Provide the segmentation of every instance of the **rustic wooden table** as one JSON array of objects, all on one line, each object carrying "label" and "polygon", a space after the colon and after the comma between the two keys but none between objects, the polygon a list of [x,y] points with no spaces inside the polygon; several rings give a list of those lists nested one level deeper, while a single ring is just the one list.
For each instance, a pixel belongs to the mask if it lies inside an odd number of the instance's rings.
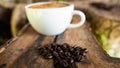
[{"label": "rustic wooden table", "polygon": [[1,51],[0,56],[0,68],[53,68],[53,60],[48,60],[41,58],[36,49],[38,47],[41,45],[46,44],[48,44],[52,42],[55,42],[59,44],[65,43],[69,43],[71,45],[76,45],[76,44],[80,46],[81,47],[86,48],[88,49],[87,58],[86,57],[85,62],[76,63],[76,66],[79,68],[119,68],[120,66],[120,59],[118,58],[113,58],[108,55],[103,49],[99,43],[97,42],[95,37],[91,31],[91,28],[89,27],[89,23],[87,23],[82,26],[83,27],[73,29],[69,29],[64,32],[64,33],[57,36],[45,36],[38,33],[28,24],[18,33],[19,34],[10,40],[4,45],[5,49],[3,48],[2,47],[3,51]]},{"label": "rustic wooden table", "polygon": [[[89,22],[87,22],[81,27],[72,29],[68,29],[62,34],[55,36],[45,36],[38,33],[28,24],[26,24],[22,30],[14,37],[7,42],[1,47],[0,48],[0,68],[54,68],[53,60],[47,60],[42,58],[38,53],[36,48],[40,46],[41,45],[48,44],[54,42],[59,43],[57,44],[67,43],[71,45],[79,45],[81,47],[86,48],[88,49],[87,58],[83,60],[86,62],[82,62],[76,63],[74,64],[76,65],[71,68],[119,68],[120,66],[120,58],[114,58],[109,56],[106,52],[101,46],[101,44],[99,44],[91,30],[91,27],[89,26]],[[76,21],[74,20],[78,17],[74,17],[73,21]]]}]

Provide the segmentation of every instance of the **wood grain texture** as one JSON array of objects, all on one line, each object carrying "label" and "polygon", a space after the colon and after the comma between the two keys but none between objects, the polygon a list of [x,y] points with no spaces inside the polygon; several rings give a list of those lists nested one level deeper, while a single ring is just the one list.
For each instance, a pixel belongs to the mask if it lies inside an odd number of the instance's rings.
[{"label": "wood grain texture", "polygon": [[73,45],[77,45],[84,48],[87,48],[88,50],[87,58],[84,59],[83,62],[77,63],[76,62],[77,68],[109,68],[119,68],[120,66],[120,59],[118,58],[113,58],[108,55],[102,48],[100,44],[96,41],[96,39],[92,33],[88,23],[86,23],[86,24],[79,28],[71,29],[66,30],[63,34],[56,36],[56,39],[55,36],[46,36],[38,34],[38,33],[31,28],[31,26],[27,26],[29,27],[24,31],[24,33],[18,36],[18,39],[10,44],[9,45],[5,51],[0,54],[0,67],[7,68],[53,68],[54,65],[52,60],[48,60],[41,58],[37,50],[37,46],[38,47],[41,45],[48,44],[54,42],[59,43],[57,44],[68,43],[72,46]]},{"label": "wood grain texture", "polygon": [[[35,68],[42,68],[46,67],[47,68],[51,68],[52,62],[52,61],[45,60],[40,57],[37,51],[36,53],[36,50],[38,49],[36,49],[38,46],[46,44],[51,43],[54,41],[54,37],[56,36],[47,36],[47,37],[43,35],[40,35],[35,31],[34,30],[31,26],[27,24],[27,26],[26,26],[19,32],[17,36],[12,39],[16,38],[14,39],[16,39],[14,42],[8,43],[9,42],[5,43],[4,47],[7,46],[5,50],[1,53],[0,54],[0,68],[5,68],[3,67],[8,68],[32,68],[30,67]],[[12,41],[11,39],[10,41]]]}]

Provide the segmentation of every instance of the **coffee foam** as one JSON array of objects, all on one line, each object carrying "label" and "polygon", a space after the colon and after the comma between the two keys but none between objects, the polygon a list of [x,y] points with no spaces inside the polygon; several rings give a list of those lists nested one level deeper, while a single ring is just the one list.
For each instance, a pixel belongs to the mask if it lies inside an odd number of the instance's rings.
[{"label": "coffee foam", "polygon": [[50,8],[63,7],[68,6],[70,4],[64,3],[52,2],[51,3],[39,4],[33,5],[28,8]]}]

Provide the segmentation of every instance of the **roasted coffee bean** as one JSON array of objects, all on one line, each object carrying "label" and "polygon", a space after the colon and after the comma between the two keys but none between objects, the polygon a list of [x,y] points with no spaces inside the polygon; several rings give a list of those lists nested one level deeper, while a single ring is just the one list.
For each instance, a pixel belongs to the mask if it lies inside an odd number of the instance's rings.
[{"label": "roasted coffee bean", "polygon": [[74,57],[74,61],[77,62],[78,62],[78,57],[76,57],[78,56]]},{"label": "roasted coffee bean", "polygon": [[47,54],[45,57],[46,59],[50,59],[53,58],[52,54]]},{"label": "roasted coffee bean", "polygon": [[59,52],[59,53],[64,51],[59,47],[57,48],[57,52]]},{"label": "roasted coffee bean", "polygon": [[71,63],[75,62],[74,61],[71,57],[70,62]]},{"label": "roasted coffee bean", "polygon": [[68,63],[73,63],[74,61],[74,59],[70,57],[68,57],[67,60]]},{"label": "roasted coffee bean", "polygon": [[64,59],[68,58],[63,54],[65,53],[59,53],[60,58]]},{"label": "roasted coffee bean", "polygon": [[79,56],[80,54],[80,52],[78,50],[74,52],[74,56]]},{"label": "roasted coffee bean", "polygon": [[69,65],[67,61],[66,60],[62,60],[62,63],[64,67],[67,67]]},{"label": "roasted coffee bean", "polygon": [[86,53],[83,53],[83,56],[86,56]]},{"label": "roasted coffee bean", "polygon": [[81,51],[82,49],[83,48],[77,47],[73,50]]},{"label": "roasted coffee bean", "polygon": [[71,56],[71,53],[69,52],[65,52],[65,56]]},{"label": "roasted coffee bean", "polygon": [[83,52],[87,53],[89,51],[85,48],[84,47]]},{"label": "roasted coffee bean", "polygon": [[68,68],[68,66],[69,66],[73,63],[77,62],[81,62],[82,60],[82,58],[86,57],[86,53],[89,51],[85,48],[82,48],[77,46],[77,45],[71,47],[70,45],[66,43],[62,44],[50,43],[52,44],[47,44],[43,46],[41,46],[38,48],[39,52],[39,54],[43,57],[47,59],[53,59],[56,63],[61,64],[64,68]]},{"label": "roasted coffee bean", "polygon": [[60,47],[64,50],[66,49],[70,46],[66,43],[65,43]]},{"label": "roasted coffee bean", "polygon": [[53,51],[53,56],[55,57],[59,57],[59,54],[55,51]]},{"label": "roasted coffee bean", "polygon": [[52,49],[51,45],[46,45],[46,49],[49,50],[51,50]]},{"label": "roasted coffee bean", "polygon": [[77,62],[81,62],[82,56],[78,56],[77,58]]},{"label": "roasted coffee bean", "polygon": [[87,48],[84,52],[85,53],[89,52],[88,51]]},{"label": "roasted coffee bean", "polygon": [[77,48],[79,46],[75,45],[74,44],[73,48]]},{"label": "roasted coffee bean", "polygon": [[72,46],[70,49],[71,54],[73,51],[74,53],[74,48]]}]

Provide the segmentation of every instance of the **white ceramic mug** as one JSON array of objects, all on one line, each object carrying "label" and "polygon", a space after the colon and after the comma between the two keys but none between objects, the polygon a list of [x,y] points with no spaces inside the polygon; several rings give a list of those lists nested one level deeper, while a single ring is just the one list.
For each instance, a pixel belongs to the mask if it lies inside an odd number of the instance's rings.
[{"label": "white ceramic mug", "polygon": [[[72,28],[79,27],[85,23],[85,20],[86,18],[84,13],[78,10],[74,10],[74,4],[73,4],[66,2],[64,2],[70,5],[63,7],[47,8],[31,8],[29,7],[34,5],[41,4],[46,4],[51,2],[40,2],[38,3],[34,3],[26,5],[25,8],[28,19],[33,28],[38,32],[45,35],[57,35],[62,33],[68,28]],[[81,17],[81,21],[75,24],[71,24],[71,21],[74,14],[76,14],[80,16]]]}]

